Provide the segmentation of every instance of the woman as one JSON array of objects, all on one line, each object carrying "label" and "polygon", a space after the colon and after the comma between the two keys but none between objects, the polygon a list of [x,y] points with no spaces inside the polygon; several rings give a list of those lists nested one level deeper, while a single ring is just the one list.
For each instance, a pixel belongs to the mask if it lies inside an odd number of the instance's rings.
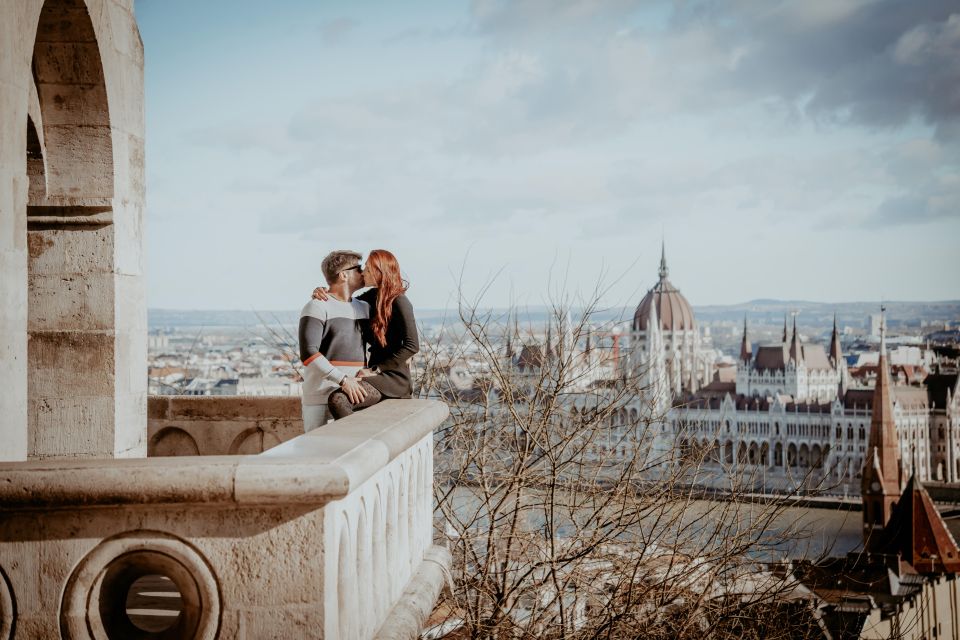
[{"label": "woman", "polygon": [[[408,361],[419,349],[417,329],[412,306],[405,293],[409,285],[401,278],[399,265],[394,255],[388,251],[379,249],[371,251],[362,270],[364,285],[371,289],[357,297],[370,305],[370,321],[364,332],[364,340],[369,346],[368,367],[358,374],[365,396],[361,402],[352,403],[343,390],[336,390],[329,396],[328,405],[334,418],[339,419],[388,398],[409,398],[412,394],[412,381]],[[320,288],[314,295],[322,298],[326,292]]]}]

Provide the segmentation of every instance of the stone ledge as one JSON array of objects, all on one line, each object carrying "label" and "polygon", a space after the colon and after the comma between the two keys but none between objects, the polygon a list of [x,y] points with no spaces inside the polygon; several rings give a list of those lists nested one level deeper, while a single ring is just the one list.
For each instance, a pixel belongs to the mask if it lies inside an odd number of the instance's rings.
[{"label": "stone ledge", "polygon": [[244,419],[299,418],[301,413],[299,397],[271,396],[247,397],[239,396],[149,396],[148,401],[148,418],[170,420],[195,420],[214,421]]},{"label": "stone ledge", "polygon": [[301,435],[258,456],[194,456],[136,459],[51,460],[0,464],[0,509],[40,509],[124,505],[174,504],[280,504],[320,505],[346,496],[378,470],[427,435],[447,417],[449,410],[444,403],[426,400],[390,400],[308,434]]},{"label": "stone ledge", "polygon": [[403,593],[374,637],[378,640],[403,640],[419,637],[423,625],[429,616],[445,583],[448,579],[452,556],[448,549],[435,545],[426,551],[419,568],[407,585]]}]

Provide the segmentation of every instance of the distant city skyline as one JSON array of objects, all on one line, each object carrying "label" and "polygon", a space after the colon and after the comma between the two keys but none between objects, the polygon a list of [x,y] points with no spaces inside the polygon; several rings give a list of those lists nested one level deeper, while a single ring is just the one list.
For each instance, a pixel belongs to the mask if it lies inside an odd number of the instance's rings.
[{"label": "distant city skyline", "polygon": [[171,309],[292,309],[300,306],[320,279],[319,262],[328,250],[388,248],[396,253],[412,285],[410,296],[419,308],[455,307],[459,285],[471,300],[492,279],[483,306],[538,305],[566,290],[589,298],[601,277],[608,285],[601,299],[610,306],[631,306],[656,282],[661,240],[665,240],[670,279],[695,307],[771,298],[821,301],[960,300],[960,101],[960,11],[948,1],[823,0],[801,3],[498,1],[436,3],[190,2],[185,0],[136,0],[136,11],[146,55],[148,306]]}]

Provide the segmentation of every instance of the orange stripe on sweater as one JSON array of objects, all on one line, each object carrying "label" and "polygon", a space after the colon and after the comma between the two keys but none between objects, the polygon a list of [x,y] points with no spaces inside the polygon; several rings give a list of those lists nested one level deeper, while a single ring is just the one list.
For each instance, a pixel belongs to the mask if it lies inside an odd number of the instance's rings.
[{"label": "orange stripe on sweater", "polygon": [[[334,360],[330,361],[331,365],[335,366],[354,367],[363,367],[365,362],[359,361],[346,361]],[[312,355],[303,362],[304,366],[308,366],[312,362],[323,355],[319,352]]]}]

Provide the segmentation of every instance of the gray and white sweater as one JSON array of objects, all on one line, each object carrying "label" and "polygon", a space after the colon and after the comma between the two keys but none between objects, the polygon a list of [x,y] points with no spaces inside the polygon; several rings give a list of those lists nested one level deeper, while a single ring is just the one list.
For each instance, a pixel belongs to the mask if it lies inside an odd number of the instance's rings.
[{"label": "gray and white sweater", "polygon": [[356,298],[347,303],[331,298],[325,301],[312,299],[302,308],[299,325],[300,358],[304,366],[302,393],[302,402],[306,405],[326,404],[329,394],[338,388],[341,380],[346,376],[352,376],[365,365],[365,350],[360,323],[368,323],[370,308],[367,303]]}]

